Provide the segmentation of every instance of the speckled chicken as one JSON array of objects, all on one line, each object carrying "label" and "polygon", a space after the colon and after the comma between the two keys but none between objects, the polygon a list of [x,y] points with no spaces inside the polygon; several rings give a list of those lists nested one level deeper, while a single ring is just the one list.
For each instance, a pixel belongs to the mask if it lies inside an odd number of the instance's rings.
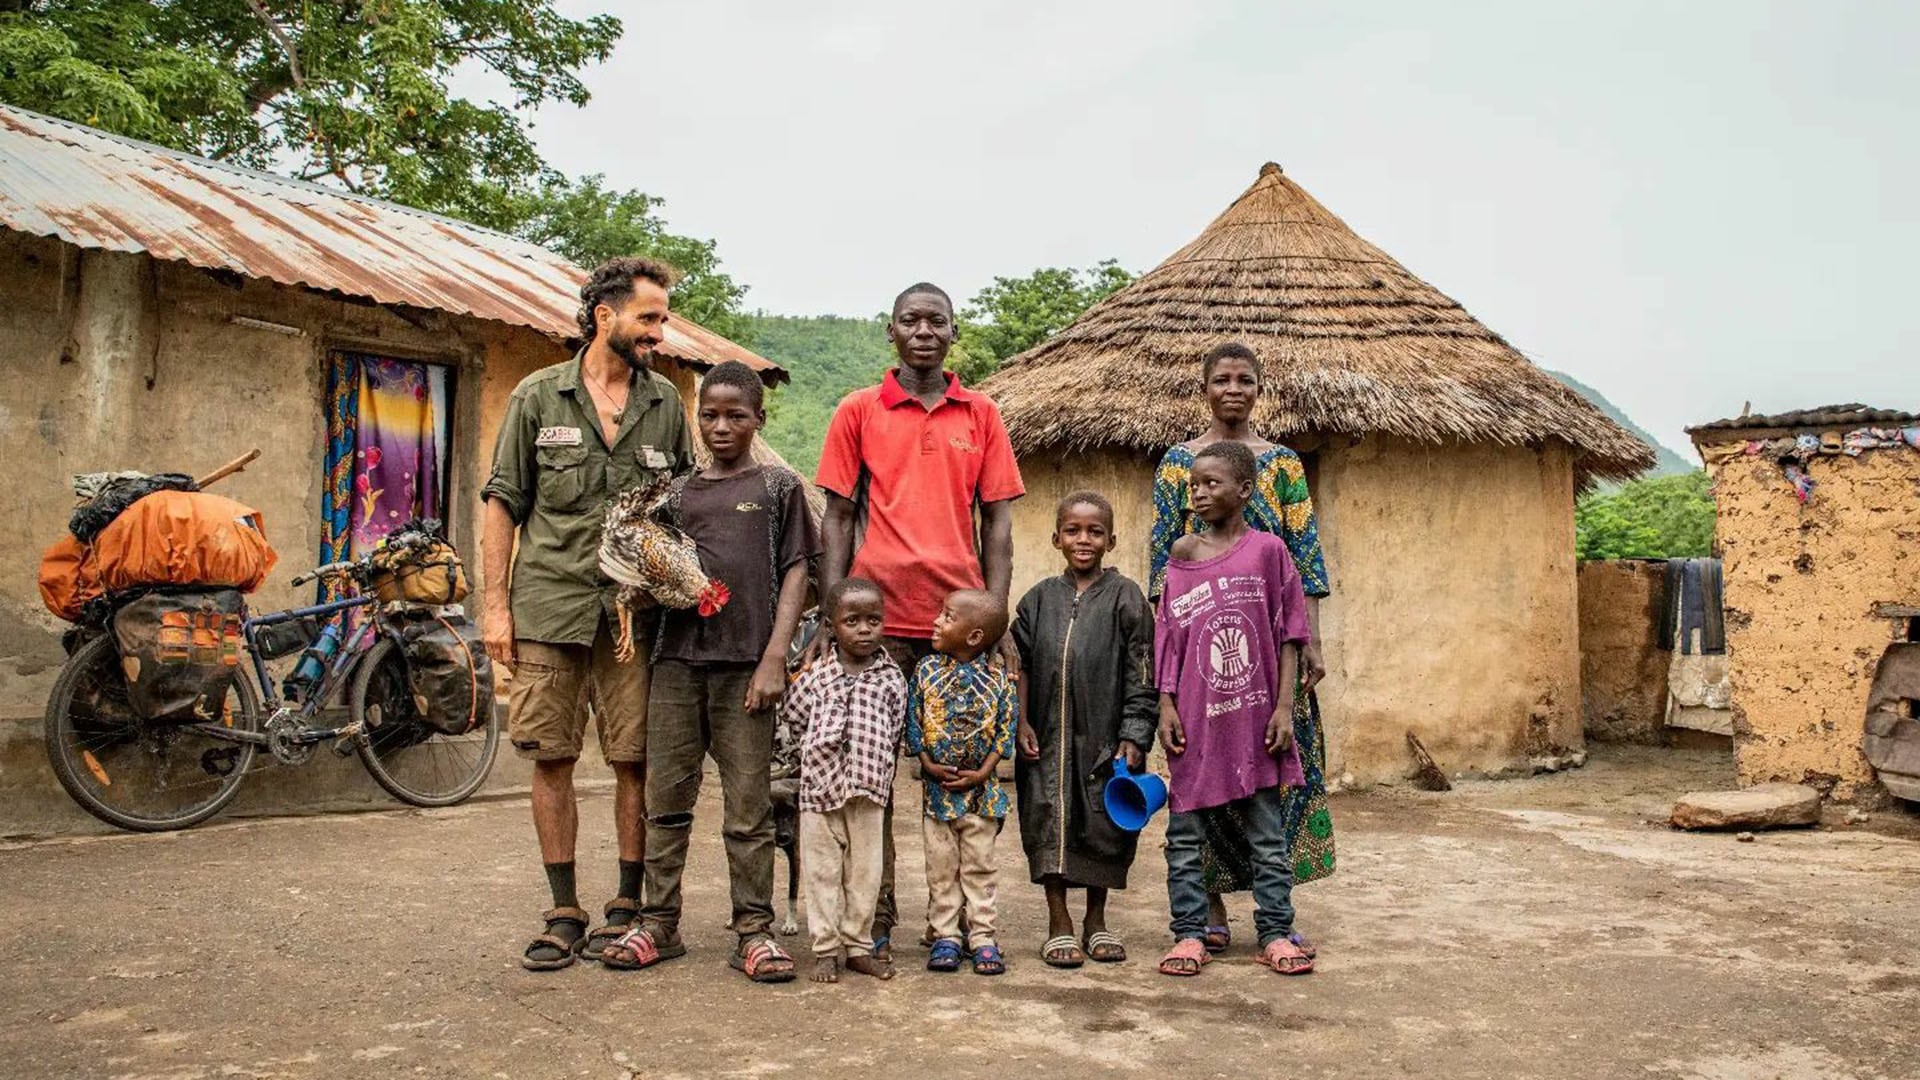
[{"label": "speckled chicken", "polygon": [[615,497],[607,509],[599,555],[601,571],[621,586],[615,600],[619,627],[615,657],[624,663],[636,655],[632,640],[632,620],[635,609],[644,605],[643,592],[661,606],[678,609],[697,607],[701,616],[710,616],[725,606],[730,594],[725,584],[708,576],[700,564],[694,540],[663,520],[662,513],[670,481],[663,481],[631,489]]}]

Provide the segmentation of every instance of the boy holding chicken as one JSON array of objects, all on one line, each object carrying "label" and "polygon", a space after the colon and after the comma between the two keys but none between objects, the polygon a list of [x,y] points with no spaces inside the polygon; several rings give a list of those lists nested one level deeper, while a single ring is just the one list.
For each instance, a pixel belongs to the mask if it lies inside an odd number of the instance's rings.
[{"label": "boy holding chicken", "polygon": [[794,961],[772,938],[774,833],[769,775],[774,709],[786,688],[785,656],[805,603],[809,560],[819,556],[819,545],[800,479],[786,468],[754,462],[750,445],[765,420],[762,381],[744,364],[727,361],[710,371],[702,382],[696,416],[700,436],[713,461],[704,471],[674,480],[666,502],[667,519],[694,540],[704,572],[726,586],[730,596],[718,611],[706,616],[696,609],[664,611],[654,648],[649,706],[645,894],[638,926],[604,949],[602,963],[615,968],[642,968],[686,953],[680,934],[681,886],[704,758],[712,756],[720,776],[724,804],[722,828],[729,868],[736,948],[730,962],[755,982],[786,982],[794,977]]}]

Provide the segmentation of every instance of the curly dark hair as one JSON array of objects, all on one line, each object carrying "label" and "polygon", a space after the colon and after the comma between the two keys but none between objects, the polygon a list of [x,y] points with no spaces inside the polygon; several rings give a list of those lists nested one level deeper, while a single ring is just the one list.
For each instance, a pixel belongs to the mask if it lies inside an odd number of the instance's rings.
[{"label": "curly dark hair", "polygon": [[1195,454],[1195,461],[1212,458],[1226,463],[1235,482],[1254,482],[1257,470],[1256,459],[1251,449],[1241,442],[1223,439],[1207,445]]},{"label": "curly dark hair", "polygon": [[764,409],[764,384],[758,375],[743,362],[728,360],[715,366],[701,379],[700,390],[702,398],[710,387],[729,386],[739,390],[754,409]]},{"label": "curly dark hair", "polygon": [[583,341],[591,341],[597,333],[595,310],[601,304],[616,305],[632,295],[634,279],[644,279],[669,290],[678,282],[682,275],[678,269],[662,261],[642,256],[625,256],[607,260],[594,269],[580,291],[581,307],[576,317]]},{"label": "curly dark hair", "polygon": [[1252,348],[1240,341],[1229,341],[1215,345],[1204,354],[1202,360],[1202,370],[1203,380],[1210,378],[1214,368],[1221,360],[1230,359],[1242,360],[1252,367],[1257,383],[1263,380],[1263,367],[1258,356]]}]

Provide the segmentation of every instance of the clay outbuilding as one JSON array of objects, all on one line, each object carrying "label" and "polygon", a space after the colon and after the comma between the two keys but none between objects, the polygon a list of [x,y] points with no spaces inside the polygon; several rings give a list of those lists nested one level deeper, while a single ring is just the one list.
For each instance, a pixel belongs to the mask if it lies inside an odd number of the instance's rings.
[{"label": "clay outbuilding", "polygon": [[1270,163],[1252,186],[1191,243],[982,384],[1002,408],[1030,494],[1016,505],[1015,593],[1059,567],[1048,542],[1056,500],[1075,488],[1096,487],[1114,501],[1121,546],[1113,563],[1144,582],[1153,470],[1162,451],[1206,428],[1198,359],[1210,345],[1237,338],[1256,349],[1267,371],[1255,427],[1303,454],[1334,589],[1320,611],[1329,672],[1322,694],[1331,772],[1362,783],[1398,780],[1410,765],[1404,734],[1412,728],[1447,771],[1492,773],[1525,766],[1530,756],[1578,748],[1582,741],[1573,512],[1575,492],[1591,480],[1632,477],[1652,465],[1652,450],[1348,226]]},{"label": "clay outbuilding", "polygon": [[1853,404],[1774,415],[1745,415],[1688,429],[1712,477],[1717,511],[1716,542],[1724,569],[1725,621],[1734,721],[1734,752],[1741,785],[1781,781],[1809,784],[1842,801],[1877,793],[1876,783],[1902,798],[1920,800],[1920,724],[1914,721],[1914,698],[1920,697],[1920,548],[1920,415]]},{"label": "clay outbuilding", "polygon": [[[281,605],[312,598],[285,586],[292,574],[352,545],[390,512],[373,441],[354,437],[370,406],[411,396],[406,450],[416,466],[384,482],[411,486],[411,505],[446,519],[457,548],[476,556],[478,495],[490,461],[493,434],[511,389],[528,373],[571,356],[583,270],[545,248],[460,221],[118,137],[21,110],[0,106],[0,372],[0,459],[7,469],[8,511],[0,522],[0,775],[44,778],[37,755],[39,716],[62,657],[57,623],[44,610],[34,584],[40,553],[68,527],[72,474],[128,468],[203,473],[254,446],[265,455],[219,489],[260,510],[282,564],[256,604]],[[676,318],[656,359],[691,408],[697,373],[725,359],[741,360],[772,383],[786,378],[780,367],[690,322]]]}]

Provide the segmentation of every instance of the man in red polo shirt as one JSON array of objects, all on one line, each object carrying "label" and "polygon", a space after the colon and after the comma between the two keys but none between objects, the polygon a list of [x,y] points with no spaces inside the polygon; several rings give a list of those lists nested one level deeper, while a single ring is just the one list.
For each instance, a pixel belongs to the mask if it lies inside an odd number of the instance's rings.
[{"label": "man in red polo shirt", "polygon": [[[875,580],[882,590],[889,650],[905,672],[930,652],[933,621],[947,595],[957,589],[985,589],[1007,602],[1012,570],[1012,501],[1025,493],[1013,451],[996,406],[989,398],[966,389],[943,367],[955,335],[952,300],[939,287],[919,282],[897,297],[886,333],[900,361],[877,386],[852,392],[839,403],[828,429],[815,482],[828,494],[819,585],[822,595],[848,574]],[[874,925],[875,956],[890,961],[889,939],[897,921],[890,805],[885,826],[883,885]],[[1003,640],[999,655],[1011,652]]]}]

